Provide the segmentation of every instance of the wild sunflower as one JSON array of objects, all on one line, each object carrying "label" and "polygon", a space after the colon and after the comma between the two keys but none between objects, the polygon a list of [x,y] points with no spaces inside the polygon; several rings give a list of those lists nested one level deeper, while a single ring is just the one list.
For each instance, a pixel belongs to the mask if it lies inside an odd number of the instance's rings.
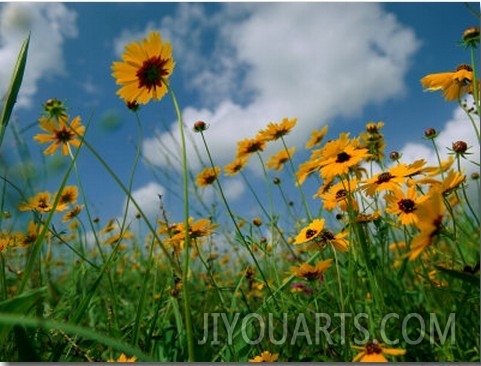
[{"label": "wild sunflower", "polygon": [[267,142],[271,141],[276,140],[286,135],[293,129],[297,122],[297,118],[290,119],[284,118],[281,123],[270,122],[264,130],[260,130],[257,137]]},{"label": "wild sunflower", "polygon": [[322,199],[323,205],[326,210],[331,211],[337,207],[346,213],[350,209],[358,212],[359,208],[357,201],[354,199],[353,194],[356,188],[357,184],[357,178],[353,178],[349,180],[344,180],[332,185],[326,189],[326,187],[321,187],[318,191],[313,197],[319,197]]},{"label": "wild sunflower", "polygon": [[349,234],[346,232],[335,234],[324,228],[325,223],[325,219],[314,219],[308,226],[303,228],[294,240],[294,244],[296,245],[308,243],[307,249],[312,249],[323,250],[327,245],[331,245],[335,249],[341,252],[345,252],[348,250],[349,242],[344,238]]},{"label": "wild sunflower", "polygon": [[384,197],[387,203],[386,212],[397,216],[402,225],[417,225],[419,221],[424,219],[418,215],[418,206],[429,197],[425,195],[419,195],[416,186],[412,186],[408,188],[406,195],[400,191],[396,191],[388,194]]},{"label": "wild sunflower", "polygon": [[251,139],[247,138],[242,140],[237,143],[238,147],[236,154],[236,158],[240,159],[244,158],[248,158],[252,154],[264,150],[266,143],[266,141],[262,139],[258,136],[254,137],[256,138]]},{"label": "wild sunflower", "polygon": [[[473,93],[473,71],[471,65],[463,64],[457,67],[456,71],[452,72],[447,72],[432,74],[430,74],[421,79],[421,85],[427,90],[432,91],[443,90],[443,95],[447,101],[459,100],[463,94],[469,93]],[[479,80],[476,81],[479,85]]]},{"label": "wild sunflower", "polygon": [[59,118],[58,121],[43,117],[39,119],[40,128],[49,134],[37,134],[33,139],[41,144],[46,143],[52,143],[43,153],[47,155],[51,155],[55,153],[57,149],[61,146],[62,155],[68,155],[70,150],[70,145],[71,145],[77,148],[80,146],[80,141],[77,137],[82,137],[85,131],[85,127],[81,123],[81,118],[78,116],[72,120],[70,124],[68,122],[68,117],[64,118]]},{"label": "wild sunflower", "polygon": [[333,141],[329,141],[320,152],[322,157],[319,161],[321,177],[328,180],[346,174],[363,160],[370,156],[368,150],[360,147],[359,139],[349,139],[349,133],[341,133],[338,139]]},{"label": "wild sunflower", "polygon": [[198,174],[196,180],[196,184],[200,187],[205,187],[211,185],[215,182],[218,177],[220,173],[220,168],[216,167],[212,168],[210,167],[206,167]]},{"label": "wild sunflower", "polygon": [[277,171],[281,170],[286,162],[290,159],[291,159],[295,151],[295,147],[293,147],[287,150],[284,150],[286,149],[281,150],[276,154],[270,157],[269,161],[267,161],[266,166]]},{"label": "wild sunflower", "polygon": [[275,362],[278,358],[278,354],[272,354],[268,351],[264,351],[259,355],[253,358],[254,359],[249,359],[249,362]]},{"label": "wild sunflower", "polygon": [[78,216],[81,212],[83,208],[83,205],[77,205],[70,210],[70,211],[65,214],[62,220],[64,223],[69,221]]},{"label": "wild sunflower", "polygon": [[445,210],[441,188],[434,185],[430,190],[426,199],[417,207],[418,215],[421,219],[418,221],[417,225],[420,231],[413,239],[409,247],[409,251],[406,256],[411,260],[415,259],[429,246],[434,243],[442,229],[442,222]]},{"label": "wild sunflower", "polygon": [[310,265],[307,263],[303,263],[298,267],[291,267],[290,269],[292,274],[297,277],[306,279],[310,281],[320,278],[325,271],[331,266],[332,259],[328,259],[323,261],[318,262],[315,266]]},{"label": "wild sunflower", "polygon": [[67,186],[62,189],[62,191],[60,195],[59,204],[71,204],[76,202],[78,197],[78,190],[76,186]]},{"label": "wild sunflower", "polygon": [[152,100],[159,100],[168,92],[168,79],[172,73],[175,65],[172,55],[172,47],[169,42],[163,42],[159,32],[149,32],[149,36],[141,41],[135,41],[126,46],[124,54],[122,56],[122,62],[114,62],[110,68],[113,70],[112,75],[116,80],[116,84],[122,85],[116,94],[127,103],[135,102],[139,104],[145,104]]},{"label": "wild sunflower", "polygon": [[117,360],[110,359],[106,362],[135,362],[137,360],[136,356],[128,357],[123,353],[122,353]]},{"label": "wild sunflower", "polygon": [[320,144],[324,138],[326,134],[328,129],[328,125],[326,125],[320,130],[316,130],[312,131],[310,138],[306,143],[305,146],[306,149],[310,149],[314,147],[315,146]]},{"label": "wild sunflower", "polygon": [[385,348],[377,340],[373,340],[366,343],[365,347],[352,346],[352,348],[363,351],[354,357],[353,362],[389,362],[384,355],[396,356],[403,355],[407,352],[401,349],[397,349]]},{"label": "wild sunflower", "polygon": [[[29,198],[27,202],[20,204],[18,208],[21,211],[35,211],[43,213],[51,211],[53,207],[53,201],[50,193],[46,191],[37,193],[34,197]],[[63,211],[67,209],[67,204],[59,202],[54,210],[59,211]]]},{"label": "wild sunflower", "polygon": [[233,161],[225,166],[224,169],[225,175],[230,176],[236,175],[237,174],[246,166],[247,162],[247,158],[238,158]]}]

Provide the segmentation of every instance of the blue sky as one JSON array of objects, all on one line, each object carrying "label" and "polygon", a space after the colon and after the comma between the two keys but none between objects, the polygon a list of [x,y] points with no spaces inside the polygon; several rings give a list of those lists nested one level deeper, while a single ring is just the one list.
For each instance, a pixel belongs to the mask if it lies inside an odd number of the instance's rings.
[{"label": "blue sky", "polygon": [[[37,165],[44,161],[50,166],[48,174],[35,182],[37,191],[57,188],[64,168],[61,156],[46,160],[31,137],[40,131],[34,124],[40,113],[42,103],[53,97],[67,101],[72,116],[80,115],[84,122],[90,121],[87,139],[126,183],[130,173],[138,139],[135,117],[114,94],[117,88],[109,70],[112,62],[119,59],[126,43],[146,36],[149,30],[158,30],[173,46],[176,65],[171,84],[177,95],[187,127],[202,119],[211,125],[206,135],[216,163],[222,167],[233,159],[237,141],[253,135],[270,121],[280,122],[284,117],[298,117],[298,126],[287,139],[288,145],[297,146],[296,159],[300,162],[309,154],[302,148],[311,131],[329,125],[329,138],[336,138],[340,132],[349,131],[354,135],[361,131],[368,121],[383,121],[388,153],[394,150],[403,152],[407,162],[423,157],[434,163],[434,154],[422,139],[425,128],[433,127],[442,132],[438,140],[443,147],[457,140],[473,141],[471,128],[454,103],[446,103],[438,93],[424,93],[418,81],[428,73],[454,70],[458,64],[470,62],[468,53],[456,44],[466,27],[480,24],[463,3],[88,3],[1,3],[0,8],[0,94],[4,94],[21,43],[30,30],[32,35],[25,79],[11,123],[21,130],[32,154],[31,159]],[[171,101],[167,98],[140,109],[143,132],[142,151],[151,164],[139,163],[134,182],[134,195],[151,215],[159,215],[157,195],[162,193],[168,214],[181,221],[180,204],[177,198],[180,166],[172,163],[166,156],[175,157],[179,153],[166,154],[165,149],[175,150],[176,123]],[[90,154],[84,150],[79,160],[79,168],[89,204],[94,213],[105,220],[120,215],[125,202],[125,196]],[[242,180],[236,177],[223,180],[228,197],[233,205],[249,216],[260,215]],[[19,158],[13,137],[9,132],[1,152],[14,172],[19,162],[29,160],[23,155]],[[207,162],[199,135],[193,135],[194,142],[189,143],[190,164],[194,175],[203,167],[193,147],[197,143],[202,161]],[[253,185],[261,191],[265,187],[257,165],[252,163],[249,172]],[[208,205],[220,202],[208,187],[202,194]],[[278,145],[266,151],[265,159],[282,147]],[[474,158],[480,160],[478,150]]]}]

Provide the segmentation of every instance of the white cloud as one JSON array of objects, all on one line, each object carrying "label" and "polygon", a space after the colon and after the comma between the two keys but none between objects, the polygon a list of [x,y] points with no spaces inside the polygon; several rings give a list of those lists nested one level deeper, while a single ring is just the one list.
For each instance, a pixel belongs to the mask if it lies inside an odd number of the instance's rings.
[{"label": "white cloud", "polygon": [[[165,189],[159,184],[155,182],[150,182],[145,185],[139,188],[132,192],[132,196],[134,200],[135,200],[151,223],[155,222],[155,218],[156,219],[161,217],[160,207],[160,203],[158,195],[162,195],[165,193]],[[138,212],[137,208],[136,208],[131,201],[129,204],[129,209],[127,215],[128,219],[131,221]],[[123,212],[125,212],[126,200],[123,205]]]},{"label": "white cloud", "polygon": [[[404,79],[411,57],[420,45],[411,30],[398,23],[394,16],[384,11],[381,5],[373,3],[272,3],[264,4],[234,3],[223,6],[219,12],[208,18],[200,4],[182,4],[176,18],[167,18],[159,25],[162,29],[172,23],[177,25],[163,34],[170,36],[177,59],[177,66],[196,90],[207,107],[201,110],[191,106],[182,111],[188,128],[197,120],[201,119],[212,125],[206,134],[212,154],[219,165],[227,163],[233,158],[238,140],[252,136],[270,121],[280,121],[285,117],[299,117],[298,125],[289,137],[289,143],[300,146],[311,131],[337,116],[352,116],[361,111],[366,105],[401,96],[405,91]],[[167,164],[159,154],[151,155],[153,141],[146,139],[144,152],[150,160],[163,167]],[[177,126],[173,124],[171,131],[160,136],[161,144],[173,146],[171,135],[177,136]],[[196,158],[192,159],[194,169],[201,167]],[[189,145],[189,157],[196,153]]]},{"label": "white cloud", "polygon": [[77,37],[76,18],[76,13],[68,9],[65,5],[58,3],[28,3],[15,2],[2,4],[0,8],[0,57],[2,64],[0,71],[0,96],[4,95],[10,82],[12,72],[22,43],[30,32],[31,36],[25,73],[17,104],[19,106],[28,107],[38,87],[38,83],[41,78],[62,74],[65,70],[62,47],[66,37]]}]

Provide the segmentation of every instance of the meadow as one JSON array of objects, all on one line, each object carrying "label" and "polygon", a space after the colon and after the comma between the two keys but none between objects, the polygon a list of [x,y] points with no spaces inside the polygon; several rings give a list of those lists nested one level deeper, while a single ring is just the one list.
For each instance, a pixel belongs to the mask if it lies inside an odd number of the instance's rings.
[{"label": "meadow", "polygon": [[[169,77],[177,71],[170,43],[157,32],[152,32],[126,46],[121,60],[112,62],[112,75],[119,87],[117,94],[125,103],[125,112],[135,116],[142,139],[142,107],[148,103],[169,104],[176,110],[179,132],[179,155],[174,158],[181,166],[182,220],[173,220],[160,195],[157,219],[152,221],[132,195],[132,182],[142,157],[139,149],[129,170],[129,179],[123,181],[89,141],[89,125],[96,123],[95,118],[68,114],[74,100],[65,103],[60,96],[47,100],[38,114],[34,142],[42,149],[46,160],[61,155],[69,162],[54,192],[39,188],[30,174],[25,179],[1,173],[0,260],[0,361],[93,362],[171,362],[198,361],[219,362],[362,361],[425,362],[480,361],[480,273],[479,172],[466,174],[466,164],[479,170],[479,163],[470,156],[478,148],[453,137],[452,146],[438,146],[435,128],[417,132],[438,151],[450,149],[449,158],[430,165],[422,155],[411,162],[385,144],[382,127],[390,121],[366,121],[366,130],[357,135],[347,132],[332,136],[327,125],[314,130],[303,147],[311,156],[302,162],[289,142],[289,133],[300,123],[294,115],[279,121],[270,121],[254,136],[240,136],[232,163],[219,167],[209,149],[209,121],[198,121],[190,127],[183,122],[180,102],[169,84]],[[450,70],[435,70],[420,80],[420,86],[448,103],[458,104],[465,112],[480,143],[479,28],[460,29],[460,49],[469,61]],[[122,215],[103,223],[91,211],[76,159],[86,153],[105,169],[128,202]],[[5,136],[28,61],[29,37],[22,46],[0,118],[0,148],[5,149]],[[232,176],[241,176],[260,215],[246,218],[233,210],[224,191]],[[188,166],[186,129],[194,131],[208,165],[194,173]],[[199,217],[192,203],[198,204],[201,190],[212,189],[222,206],[209,210],[210,201],[200,202],[211,212]],[[248,164],[258,164],[265,178],[264,192],[250,186]],[[21,134],[15,134],[19,156],[27,156],[29,147]],[[306,181],[318,187],[314,195],[305,193]],[[266,155],[266,147],[276,145],[278,153]],[[17,202],[14,209],[6,209],[7,198]],[[295,203],[286,193],[297,191]],[[130,209],[138,213],[133,220],[127,213]],[[41,165],[35,174],[43,175]]]}]

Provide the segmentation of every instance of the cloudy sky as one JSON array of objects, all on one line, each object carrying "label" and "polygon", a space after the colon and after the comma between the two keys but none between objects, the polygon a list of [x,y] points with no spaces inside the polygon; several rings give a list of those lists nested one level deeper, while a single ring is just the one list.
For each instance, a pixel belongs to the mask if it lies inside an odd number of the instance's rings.
[{"label": "cloudy sky", "polygon": [[[308,155],[303,146],[311,131],[329,125],[329,138],[335,139],[341,131],[359,133],[368,121],[384,121],[388,153],[395,150],[403,153],[407,162],[423,157],[434,163],[435,156],[429,144],[422,140],[425,128],[433,127],[442,132],[439,139],[443,156],[453,141],[464,140],[476,147],[470,124],[453,102],[447,104],[438,93],[424,93],[418,81],[426,74],[454,70],[458,64],[469,62],[469,54],[457,43],[466,27],[479,23],[462,3],[64,3],[1,3],[0,8],[0,94],[4,94],[22,41],[30,31],[31,40],[25,77],[11,123],[22,135],[31,155],[19,154],[19,144],[10,130],[1,152],[16,175],[20,171],[18,161],[46,164],[50,170],[35,181],[35,190],[58,188],[66,161],[59,156],[46,160],[32,138],[39,131],[35,123],[46,100],[53,97],[67,101],[72,115],[80,115],[85,123],[90,122],[86,137],[124,182],[128,182],[140,136],[135,117],[114,94],[117,88],[109,70],[112,62],[119,59],[127,42],[147,36],[148,30],[157,30],[172,44],[176,65],[171,84],[178,98],[186,125],[190,128],[196,120],[203,120],[210,125],[206,137],[216,164],[222,166],[233,160],[237,141],[254,135],[269,122],[279,122],[285,117],[298,119],[298,124],[287,140],[289,146],[297,146],[296,158],[299,163]],[[167,211],[176,219],[180,219],[177,126],[171,101],[167,98],[140,109],[143,138],[141,145],[143,159],[138,166],[133,184],[134,196],[152,216],[159,215],[157,194],[162,194]],[[120,214],[125,204],[125,196],[90,153],[83,151],[78,162],[83,185],[94,214],[107,219]],[[256,215],[251,196],[241,178],[235,177],[225,179],[226,193],[234,206],[247,209],[246,214]],[[189,162],[194,176],[208,161],[199,135],[191,135],[188,146]],[[207,207],[199,205],[198,214],[202,214],[219,201],[209,188],[198,193]],[[258,168],[253,163],[249,173],[254,187],[265,187]],[[279,145],[265,155],[280,149]]]}]

